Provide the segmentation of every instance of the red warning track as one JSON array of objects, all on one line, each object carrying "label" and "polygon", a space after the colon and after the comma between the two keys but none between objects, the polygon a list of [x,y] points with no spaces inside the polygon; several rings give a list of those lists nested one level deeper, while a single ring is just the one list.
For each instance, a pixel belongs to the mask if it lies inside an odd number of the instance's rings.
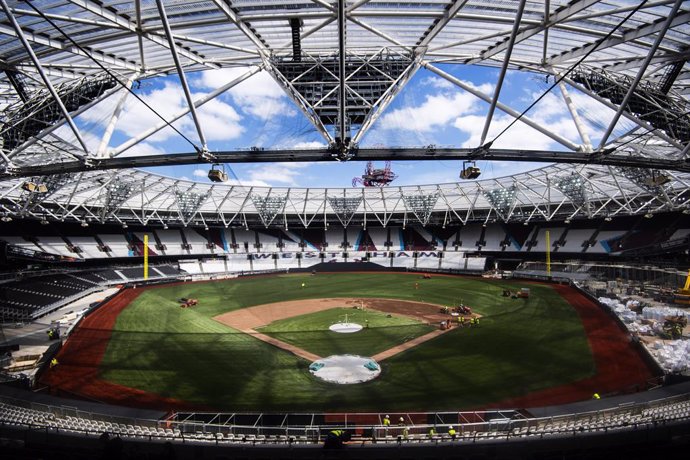
[{"label": "red warning track", "polygon": [[[522,408],[565,404],[591,398],[595,392],[604,395],[624,390],[645,389],[648,382],[656,376],[653,369],[644,360],[626,332],[594,302],[570,286],[553,285],[554,289],[576,310],[583,324],[596,366],[596,375],[580,381],[531,393],[518,397],[499,401],[487,407]],[[69,396],[80,396],[111,404],[154,409],[195,410],[208,408],[100,380],[99,375],[99,366],[104,355],[118,314],[145,289],[125,289],[83,320],[67,341],[57,356],[60,365],[45,372],[39,383],[49,386],[53,393]]]},{"label": "red warning track", "polygon": [[588,399],[595,393],[602,395],[609,393],[616,393],[622,390],[631,391],[646,389],[648,382],[656,376],[655,372],[642,357],[627,333],[605,312],[594,302],[570,286],[554,285],[553,287],[578,313],[585,329],[596,366],[596,375],[576,382],[535,392],[519,397],[507,399],[490,405],[491,408],[524,408],[565,404]]},{"label": "red warning track", "polygon": [[189,410],[198,408],[179,400],[163,397],[140,390],[104,381],[99,378],[99,366],[104,355],[118,316],[131,301],[138,297],[142,289],[127,289],[122,291],[84,319],[73,332],[56,357],[59,365],[45,372],[38,383],[48,386],[51,392],[58,395],[83,397],[110,404],[153,409],[164,409]]}]

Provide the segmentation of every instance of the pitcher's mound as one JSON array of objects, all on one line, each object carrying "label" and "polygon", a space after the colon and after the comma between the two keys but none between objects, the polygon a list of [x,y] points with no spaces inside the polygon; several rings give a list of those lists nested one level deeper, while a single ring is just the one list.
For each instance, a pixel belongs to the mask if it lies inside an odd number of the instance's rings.
[{"label": "pitcher's mound", "polygon": [[327,382],[341,384],[349,384],[362,383],[373,379],[379,376],[381,372],[380,366],[372,358],[353,355],[333,355],[328,357],[314,361],[309,368],[310,372],[319,378]]},{"label": "pitcher's mound", "polygon": [[339,322],[341,323],[336,323],[330,326],[329,329],[334,332],[341,333],[354,333],[362,330],[363,326],[359,324],[346,322]]}]

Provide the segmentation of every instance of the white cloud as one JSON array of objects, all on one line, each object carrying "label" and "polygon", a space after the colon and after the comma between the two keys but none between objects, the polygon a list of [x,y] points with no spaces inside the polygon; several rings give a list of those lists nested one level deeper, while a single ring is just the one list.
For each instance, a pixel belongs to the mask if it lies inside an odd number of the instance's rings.
[{"label": "white cloud", "polygon": [[193,172],[193,176],[196,177],[204,178],[207,177],[208,171],[200,169],[195,169]]},{"label": "white cloud", "polygon": [[296,186],[299,184],[298,179],[302,176],[304,169],[308,167],[310,163],[268,163],[255,166],[249,169],[246,180],[242,179],[241,181],[243,185],[268,186]]},{"label": "white cloud", "polygon": [[431,76],[423,79],[421,82],[421,86],[431,86],[437,88],[446,90],[450,90],[456,88],[454,84],[447,80],[439,77]]},{"label": "white cloud", "polygon": [[400,173],[400,177],[392,184],[396,186],[411,185],[440,184],[445,183],[453,183],[458,181],[459,172],[461,168],[456,165],[452,165],[455,167],[449,167],[439,168],[431,171],[427,171],[419,173],[415,173],[405,172],[403,175],[403,171],[398,168],[395,169]]},{"label": "white cloud", "polygon": [[[145,130],[160,123],[161,119],[151,110],[135,98],[129,97],[115,129],[130,137],[135,137]],[[187,108],[181,86],[167,82],[163,87],[141,95],[142,99],[159,114],[164,118],[169,120],[178,113]],[[149,138],[149,141],[162,141],[177,135],[171,128],[165,128]],[[192,127],[191,117],[185,116],[173,124],[176,128],[188,132]]]},{"label": "white cloud", "polygon": [[[259,96],[277,98],[286,96],[282,89],[266,71],[261,71],[233,87],[229,90],[232,94],[236,94],[242,96]],[[236,68],[226,68],[222,69],[205,71],[200,73],[199,84],[208,89],[217,89],[248,72],[249,68],[245,67],[238,67]]]},{"label": "white cloud", "polygon": [[[550,148],[554,142],[551,138],[537,131],[521,122],[517,122],[494,142],[492,148],[508,148],[535,149],[537,150]],[[483,115],[467,115],[469,116],[459,117],[453,122],[454,126],[469,137],[461,146],[465,148],[473,148],[480,145],[481,137],[486,117]],[[487,140],[491,140],[501,132],[507,125],[513,121],[513,118],[507,115],[494,116],[488,133]],[[548,129],[552,126],[543,126]]]},{"label": "white cloud", "polygon": [[147,142],[142,142],[137,144],[131,148],[122,153],[119,157],[136,156],[165,155],[167,152]]},{"label": "white cloud", "polygon": [[[268,120],[280,115],[294,116],[296,112],[288,100],[283,90],[267,71],[261,71],[233,87],[228,92],[235,103],[239,105],[244,112],[252,115],[262,120]],[[243,75],[249,70],[245,68],[235,68],[221,69],[202,72],[198,81],[201,86],[208,89],[216,89]]]},{"label": "white cloud", "polygon": [[[452,125],[452,121],[457,117],[476,112],[480,106],[479,99],[464,91],[454,91],[452,92],[443,92],[439,94],[427,95],[423,103],[416,106],[409,106],[393,110],[382,117],[379,123],[379,128],[412,131],[427,133],[437,129]],[[484,84],[476,88],[484,92],[491,92],[492,85]]]},{"label": "white cloud", "polygon": [[321,141],[300,141],[294,143],[288,148],[301,149],[314,149],[325,148],[326,144]]},{"label": "white cloud", "polygon": [[246,130],[240,123],[241,117],[232,106],[217,99],[213,99],[198,109],[198,113],[200,121],[204,134],[208,141],[219,140],[217,141],[236,139]]},{"label": "white cloud", "polygon": [[[197,109],[203,131],[208,140],[231,140],[237,138],[244,132],[244,128],[241,124],[242,118],[231,105],[215,98]],[[162,122],[161,118],[134,97],[129,96],[116,125],[116,130],[130,138],[136,137],[150,128]],[[141,94],[142,99],[159,114],[164,118],[169,120],[188,108],[181,86],[167,81],[163,87]],[[120,97],[110,97],[79,116],[86,123],[107,125]],[[191,116],[187,114],[172,124],[193,142],[198,144],[198,135]],[[161,142],[170,139],[180,139],[179,135],[171,127],[166,127],[146,139],[150,142]],[[197,93],[192,95],[194,100],[203,97],[204,93]]]}]

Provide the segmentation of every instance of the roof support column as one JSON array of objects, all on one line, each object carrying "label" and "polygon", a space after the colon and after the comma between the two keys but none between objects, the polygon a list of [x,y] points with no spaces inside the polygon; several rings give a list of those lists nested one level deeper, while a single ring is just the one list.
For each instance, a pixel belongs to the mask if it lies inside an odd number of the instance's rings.
[{"label": "roof support column", "polygon": [[111,139],[116,124],[124,108],[125,103],[129,94],[129,89],[131,89],[133,83],[138,77],[140,73],[134,73],[127,82],[125,90],[118,101],[117,105],[112,115],[109,123],[102,137],[96,156],[102,158],[106,156],[106,150]]},{"label": "roof support column", "polygon": [[636,76],[608,127],[599,144],[598,150],[601,150],[610,136],[621,116],[623,112],[627,107],[630,99],[634,93],[656,51],[676,16],[683,0],[676,0],[670,12],[649,51],[644,61],[640,67]]},{"label": "roof support column", "polygon": [[681,154],[681,158],[683,158],[687,156],[690,152],[690,142],[688,142],[688,143],[682,151]]},{"label": "roof support column", "polygon": [[339,130],[340,142],[346,147],[347,130],[346,117],[346,104],[347,100],[346,85],[346,45],[345,47],[346,35],[345,0],[338,0],[338,24],[339,46],[339,70],[338,74],[339,84]]},{"label": "roof support column", "polygon": [[583,142],[583,147],[586,152],[592,152],[592,145],[591,140],[575,106],[564,83],[562,81],[558,84],[567,107],[569,110],[575,124],[577,130]]},{"label": "roof support column", "polygon": [[201,143],[201,149],[198,153],[202,155],[208,152],[208,146],[196,110],[186,78],[185,74],[180,62],[172,32],[165,10],[162,0],[156,0],[157,5],[162,23],[169,43],[171,54],[173,58],[187,102]]},{"label": "roof support column", "polygon": [[510,60],[515,41],[515,38],[519,28],[526,1],[527,0],[521,0],[517,10],[515,19],[503,62],[498,79],[495,90],[485,122],[480,141],[480,146],[484,145],[491,123],[500,94],[501,90]]},{"label": "roof support column", "polygon": [[[548,47],[548,36],[549,28],[545,26],[543,36],[542,59],[542,64],[546,62]],[[550,0],[545,0],[544,13],[544,21],[543,19],[544,24],[549,24],[550,8]]]}]

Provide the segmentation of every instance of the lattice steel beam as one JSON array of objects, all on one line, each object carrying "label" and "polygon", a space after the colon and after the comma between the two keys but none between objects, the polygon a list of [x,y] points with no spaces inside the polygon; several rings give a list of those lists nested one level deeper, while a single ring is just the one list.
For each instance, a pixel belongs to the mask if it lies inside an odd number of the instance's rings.
[{"label": "lattice steel beam", "polygon": [[615,168],[618,172],[641,188],[656,195],[661,196],[665,195],[664,185],[670,181],[670,177],[662,171],[651,169],[646,169],[631,167],[620,167]]},{"label": "lattice steel beam", "polygon": [[556,188],[569,198],[574,205],[578,207],[585,206],[588,204],[588,192],[586,186],[586,180],[580,175],[576,173],[571,174],[571,175],[555,179],[553,182]]},{"label": "lattice steel beam", "polygon": [[126,182],[116,177],[106,185],[103,200],[103,207],[100,214],[101,222],[105,221],[105,219],[119,209],[121,205],[125,203],[134,193],[138,185],[132,182]]},{"label": "lattice steel beam", "polygon": [[258,212],[260,218],[265,227],[269,227],[273,222],[279,213],[280,214],[284,209],[287,198],[284,196],[261,196],[256,194],[252,194],[251,199]]},{"label": "lattice steel beam", "polygon": [[361,205],[363,199],[361,196],[357,197],[340,197],[328,196],[328,201],[340,222],[346,228]]},{"label": "lattice steel beam", "polygon": [[[532,162],[541,162],[641,167],[683,172],[690,172],[690,163],[677,158],[669,158],[646,156],[640,156],[635,150],[618,152],[606,155],[598,154],[589,155],[577,152],[516,150],[512,149],[492,149],[482,153],[482,160]],[[62,161],[58,163],[34,165],[29,164],[14,167],[4,172],[0,171],[0,178],[25,177],[70,172],[89,171],[95,167],[101,170],[205,163],[196,153],[121,157],[94,161],[92,166],[87,166],[78,161]],[[422,148],[359,148],[357,155],[358,161],[415,160],[472,160],[477,158],[477,149],[435,147],[432,152],[427,146]],[[258,151],[246,150],[212,152],[217,161],[222,163],[277,162],[333,162],[332,152],[327,148],[304,150],[300,149],[262,150]]]},{"label": "lattice steel beam", "polygon": [[439,195],[438,193],[424,194],[403,194],[402,197],[404,203],[407,210],[411,211],[422,225],[427,225],[438,200]]},{"label": "lattice steel beam", "polygon": [[190,189],[183,191],[175,188],[175,194],[176,202],[181,220],[185,225],[189,223],[208,197],[210,193],[199,193],[195,192]]},{"label": "lattice steel beam", "polygon": [[505,188],[504,187],[484,191],[484,194],[491,206],[503,220],[507,221],[516,203],[517,188],[516,184]]},{"label": "lattice steel beam", "polygon": [[[25,192],[21,200],[20,211],[23,216],[26,212],[30,211],[38,205],[46,201],[53,195],[61,190],[62,186],[71,182],[74,176],[71,174],[58,174],[48,176],[36,177],[29,181],[25,181],[22,187]],[[31,187],[32,183],[35,187]]]}]

